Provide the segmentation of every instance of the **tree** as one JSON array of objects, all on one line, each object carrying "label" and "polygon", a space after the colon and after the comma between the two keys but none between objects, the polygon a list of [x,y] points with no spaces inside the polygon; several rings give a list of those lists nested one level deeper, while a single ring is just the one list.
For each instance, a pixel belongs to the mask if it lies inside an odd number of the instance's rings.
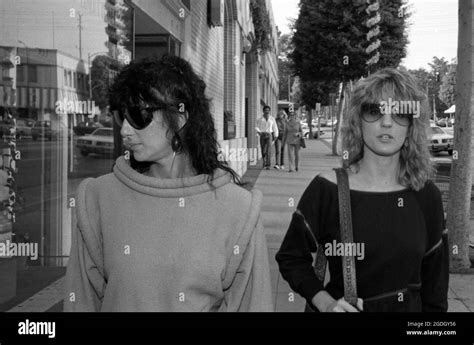
[{"label": "tree", "polygon": [[456,74],[457,64],[454,63],[449,65],[448,70],[445,76],[443,76],[442,81],[439,92],[439,97],[444,104],[449,107],[455,104],[456,99],[455,95],[456,79]]},{"label": "tree", "polygon": [[295,23],[295,32],[293,38],[294,50],[291,56],[293,60],[295,73],[299,76],[302,84],[302,100],[309,109],[324,98],[328,98],[329,94],[337,90],[337,86],[341,81],[344,86],[347,81],[362,76],[366,71],[365,61],[368,57],[362,44],[365,40],[366,28],[362,25],[368,18],[365,1],[358,1],[342,0],[334,1],[324,0],[315,2],[310,0],[301,0],[300,5],[300,14]]},{"label": "tree", "polygon": [[293,78],[292,73],[292,69],[291,62],[288,57],[292,49],[291,42],[291,36],[288,34],[280,35],[278,39],[279,43],[278,67],[279,77],[279,99],[282,100],[286,99],[289,101],[288,97],[289,93],[288,87],[288,81]]},{"label": "tree", "polygon": [[380,0],[380,9],[381,21],[379,25],[380,27],[380,37],[381,43],[379,51],[380,51],[380,59],[375,68],[392,67],[397,67],[406,55],[408,42],[407,29],[409,25],[407,20],[411,15],[410,8],[405,0]]},{"label": "tree", "polygon": [[119,63],[110,57],[105,55],[101,55],[94,58],[92,62],[91,71],[92,97],[96,105],[101,109],[105,108],[109,103],[109,87],[112,82],[112,77],[113,73],[118,71],[119,67]]},{"label": "tree", "polygon": [[469,250],[470,212],[472,180],[471,166],[472,162],[471,155],[473,151],[471,146],[472,124],[471,114],[473,105],[471,101],[474,94],[474,89],[472,77],[474,72],[473,57],[474,44],[472,38],[473,7],[474,1],[459,0],[458,23],[458,64],[456,70],[456,77],[458,85],[456,89],[456,124],[454,131],[454,146],[455,150],[451,169],[449,198],[447,208],[447,226],[449,233],[450,266],[451,272],[462,272],[470,267]]},{"label": "tree", "polygon": [[438,97],[443,77],[446,75],[449,66],[449,62],[443,58],[439,58],[435,56],[432,61],[429,65],[431,69],[430,74],[428,90],[428,95],[432,112],[433,110],[433,98],[435,101],[435,106],[437,117],[444,116],[444,111],[448,108]]},{"label": "tree", "polygon": [[[444,79],[447,75],[450,67],[454,62],[450,64],[445,59],[434,56],[431,63],[429,63],[430,69],[428,72],[425,68],[421,68],[414,70],[409,70],[409,72],[415,76],[418,81],[420,88],[426,92],[432,114],[433,114],[433,98],[434,100],[436,113],[438,117],[444,116],[444,112],[449,106],[440,97],[441,92],[440,89]],[[455,74],[455,68],[451,73]]]},{"label": "tree", "polygon": [[250,9],[252,16],[252,20],[254,27],[255,35],[254,48],[259,49],[263,52],[265,52],[273,48],[269,37],[271,37],[272,30],[269,17],[268,12],[265,1],[254,0],[250,0]]},{"label": "tree", "polygon": [[[379,53],[380,57],[378,62],[374,64],[374,69],[389,66],[396,67],[406,54],[406,48],[407,41],[405,33],[407,13],[403,12],[399,17],[400,8],[405,5],[405,0],[379,0],[379,6],[380,18],[378,34],[374,35],[368,40],[369,29],[367,25],[369,19],[374,18],[367,11],[367,4],[365,0],[301,0],[299,16],[295,23],[293,41],[294,50],[290,55],[294,64],[294,73],[300,77],[303,103],[312,108],[317,101],[324,105],[329,103],[329,94],[337,92],[340,84],[342,84],[339,103],[341,105],[338,114],[338,128],[341,123],[340,117],[342,116],[346,86],[349,81],[358,79],[368,73],[369,69],[366,63],[373,54],[366,52],[367,47],[380,41]],[[336,130],[336,139],[340,131]]]},{"label": "tree", "polygon": [[427,70],[423,68],[418,68],[420,69],[412,70],[407,71],[414,76],[417,82],[420,89],[423,90],[428,90],[430,80],[430,74]]},{"label": "tree", "polygon": [[291,93],[291,99],[293,103],[299,106],[301,103],[301,95],[302,97],[301,84],[299,78],[300,77],[295,77],[290,93]]}]

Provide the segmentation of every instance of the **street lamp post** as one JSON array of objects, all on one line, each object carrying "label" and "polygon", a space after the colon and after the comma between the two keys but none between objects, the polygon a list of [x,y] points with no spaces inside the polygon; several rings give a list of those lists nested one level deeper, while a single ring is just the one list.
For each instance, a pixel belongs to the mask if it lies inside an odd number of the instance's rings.
[{"label": "street lamp post", "polygon": [[29,112],[30,99],[29,80],[29,76],[28,65],[29,61],[28,50],[29,49],[28,47],[23,41],[19,40],[18,39],[18,43],[22,44],[25,48],[26,60],[24,67],[25,65],[25,77],[26,81],[27,97],[27,103],[26,101],[27,107],[27,118],[31,117],[29,116],[30,110]]}]

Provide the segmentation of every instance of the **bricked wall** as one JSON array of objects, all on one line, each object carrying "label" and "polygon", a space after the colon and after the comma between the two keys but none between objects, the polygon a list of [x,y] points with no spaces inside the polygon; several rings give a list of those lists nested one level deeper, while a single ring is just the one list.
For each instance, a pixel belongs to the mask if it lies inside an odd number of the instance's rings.
[{"label": "bricked wall", "polygon": [[[223,148],[258,148],[259,144],[255,131],[256,119],[262,114],[261,103],[269,104],[273,110],[277,111],[277,91],[278,79],[276,65],[276,57],[274,51],[261,56],[260,63],[257,58],[248,54],[242,54],[243,46],[243,31],[237,20],[233,2],[238,0],[226,0],[224,27],[209,27],[207,23],[207,0],[193,0],[191,4],[191,14],[186,26],[189,22],[189,37],[184,44],[185,57],[189,60],[195,69],[203,78],[207,86],[207,96],[213,100],[211,110],[214,116],[217,138]],[[223,115],[225,109],[233,112],[236,123],[236,139],[223,141]],[[239,156],[231,165],[240,175],[246,171],[247,165],[244,158]],[[249,100],[248,107],[249,115],[247,124],[245,120],[245,98]],[[259,81],[259,68],[260,64],[265,72],[263,79]],[[259,86],[262,80],[265,85],[262,93]],[[247,128],[249,137],[244,137]]]},{"label": "bricked wall", "polygon": [[191,54],[187,57],[197,72],[204,80],[207,86],[207,97],[211,98],[211,111],[214,117],[218,140],[223,140],[223,123],[224,101],[224,49],[223,45],[224,33],[223,27],[210,27],[207,23],[207,0],[192,0],[191,5]]},{"label": "bricked wall", "polygon": [[260,105],[260,90],[258,76],[258,62],[255,57],[251,56],[247,56],[246,59],[245,90],[245,96],[248,100],[248,132],[247,144],[249,148],[255,148],[259,147],[259,144],[255,129],[257,117],[261,116]]},{"label": "bricked wall", "polygon": [[[245,70],[241,60],[241,28],[232,17],[232,13],[226,13],[225,27],[210,27],[207,23],[207,0],[193,0],[191,4],[190,29],[190,39],[187,43],[190,48],[186,50],[185,58],[189,60],[197,72],[205,80],[207,87],[207,97],[211,98],[211,112],[213,113],[217,136],[220,145],[223,150],[230,149],[246,148],[245,128],[244,99],[243,94],[244,86],[240,83],[244,81],[243,75]],[[236,121],[236,139],[223,141],[224,116],[224,110],[232,110]],[[247,169],[246,158],[242,153],[233,162],[229,162],[231,167],[239,174],[243,175]]]}]

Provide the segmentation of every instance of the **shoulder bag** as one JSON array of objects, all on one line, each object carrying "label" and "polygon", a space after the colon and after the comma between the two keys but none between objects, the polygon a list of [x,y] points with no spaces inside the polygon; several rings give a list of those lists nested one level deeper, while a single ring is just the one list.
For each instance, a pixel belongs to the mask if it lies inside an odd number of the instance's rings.
[{"label": "shoulder bag", "polygon": [[[342,168],[335,168],[337,179],[340,226],[341,240],[342,243],[353,243],[352,220],[350,202],[350,193],[348,175],[346,169]],[[355,260],[354,256],[344,256],[342,257],[344,288],[344,299],[353,306],[357,308],[357,296],[356,279]],[[324,254],[324,250],[322,244],[318,244],[316,256],[314,264],[314,270],[318,278],[323,281],[325,280],[325,276],[327,264],[327,259]],[[307,305],[305,311],[315,311],[314,307]]]}]

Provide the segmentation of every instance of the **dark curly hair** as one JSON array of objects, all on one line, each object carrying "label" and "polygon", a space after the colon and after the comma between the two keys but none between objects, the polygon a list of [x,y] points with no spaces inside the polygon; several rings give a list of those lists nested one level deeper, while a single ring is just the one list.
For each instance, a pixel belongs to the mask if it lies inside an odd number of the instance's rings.
[{"label": "dark curly hair", "polygon": [[[168,128],[167,133],[168,139],[178,135],[181,143],[181,150],[189,154],[193,168],[199,174],[209,174],[208,183],[212,182],[214,172],[220,168],[231,174],[235,184],[244,185],[235,171],[225,162],[218,159],[220,149],[217,141],[213,118],[209,108],[210,101],[205,95],[206,84],[194,71],[189,62],[177,56],[164,55],[161,59],[153,58],[147,58],[134,62],[123,68],[116,78],[110,90],[110,105],[112,111],[121,111],[127,107],[137,105],[143,102],[163,109],[163,119]],[[138,162],[131,154],[130,161],[132,168],[141,173],[149,169],[153,162]],[[184,110],[189,114],[185,126],[180,129],[177,114]]]}]

